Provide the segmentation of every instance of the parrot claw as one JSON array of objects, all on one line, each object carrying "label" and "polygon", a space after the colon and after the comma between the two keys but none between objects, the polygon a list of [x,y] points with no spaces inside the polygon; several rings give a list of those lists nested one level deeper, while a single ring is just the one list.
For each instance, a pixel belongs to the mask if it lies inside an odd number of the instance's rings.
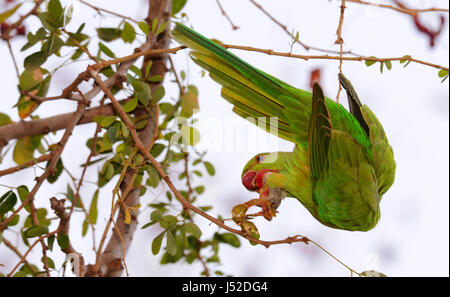
[{"label": "parrot claw", "polygon": [[[248,217],[250,216],[254,217],[259,216],[263,216],[266,220],[270,221],[276,214],[276,210],[271,202],[265,199],[252,199],[242,204],[236,205],[232,210],[233,221],[239,224]],[[247,214],[247,210],[253,206],[257,206],[261,207],[261,211],[254,214]]]}]

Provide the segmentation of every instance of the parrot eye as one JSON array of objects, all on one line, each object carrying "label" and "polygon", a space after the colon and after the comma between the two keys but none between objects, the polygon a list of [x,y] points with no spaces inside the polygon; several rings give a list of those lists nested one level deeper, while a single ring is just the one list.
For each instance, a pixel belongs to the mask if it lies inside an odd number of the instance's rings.
[{"label": "parrot eye", "polygon": [[257,159],[257,163],[260,163],[264,161],[264,155],[261,155],[257,156],[256,161]]}]

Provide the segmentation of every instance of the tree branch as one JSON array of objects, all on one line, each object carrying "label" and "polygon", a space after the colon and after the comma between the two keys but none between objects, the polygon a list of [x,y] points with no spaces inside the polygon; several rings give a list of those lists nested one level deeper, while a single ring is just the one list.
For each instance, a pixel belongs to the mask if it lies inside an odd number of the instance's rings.
[{"label": "tree branch", "polygon": [[[120,211],[115,224],[115,229],[101,257],[100,274],[106,276],[119,276],[123,273],[124,266],[119,263],[124,259],[131,243],[135,231],[137,227],[137,214],[133,213],[129,224],[125,224],[125,208],[137,205],[139,200],[139,189],[133,187],[132,190],[127,190],[133,182],[135,174],[134,170],[128,169],[120,187],[124,197],[123,202],[120,207]],[[158,122],[159,110],[157,105],[152,104],[148,107],[151,113],[146,125],[138,136],[135,129],[130,129],[131,133],[135,133],[134,136],[138,138],[143,147],[148,151],[153,144],[158,134]],[[149,0],[149,11],[146,21],[150,26],[153,19],[158,19],[160,23],[169,21],[172,1],[170,0]],[[157,36],[157,40],[154,36],[149,36],[145,45],[146,49],[167,49],[170,41],[168,29]],[[144,58],[143,70],[151,58],[153,63],[150,72],[151,76],[158,74],[164,77],[167,71],[165,64],[166,60],[165,57],[157,56],[147,57]],[[129,128],[134,126],[129,120],[122,108],[106,86],[97,75],[94,76],[98,85],[111,101]],[[149,85],[153,91],[162,84],[160,83],[153,83]],[[145,113],[145,110],[139,110],[134,115],[138,116]],[[127,193],[125,197],[124,193]]]}]

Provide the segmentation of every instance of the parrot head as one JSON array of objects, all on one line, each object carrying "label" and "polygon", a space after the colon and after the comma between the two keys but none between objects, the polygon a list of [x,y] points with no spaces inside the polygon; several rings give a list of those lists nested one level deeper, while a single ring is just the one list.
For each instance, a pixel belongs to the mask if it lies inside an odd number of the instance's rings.
[{"label": "parrot head", "polygon": [[284,152],[280,152],[276,153],[260,153],[248,161],[243,170],[241,178],[243,185],[250,191],[258,192],[260,194],[260,198],[268,200],[274,203],[277,208],[281,201],[286,195],[285,189],[286,179],[284,175],[283,156]]},{"label": "parrot head", "polygon": [[268,176],[273,172],[279,172],[279,168],[276,168],[276,162],[271,162],[267,159],[271,158],[270,153],[262,153],[257,155],[248,161],[243,170],[241,178],[243,185],[250,191],[258,191],[264,186]]}]

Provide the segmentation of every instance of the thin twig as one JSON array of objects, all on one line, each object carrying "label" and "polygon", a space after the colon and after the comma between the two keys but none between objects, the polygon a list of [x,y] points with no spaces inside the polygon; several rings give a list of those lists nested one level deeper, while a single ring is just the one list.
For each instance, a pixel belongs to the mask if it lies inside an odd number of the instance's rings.
[{"label": "thin twig", "polygon": [[296,58],[306,60],[314,59],[323,60],[331,60],[354,61],[373,61],[377,62],[394,61],[409,61],[428,66],[435,68],[440,69],[448,70],[450,68],[417,59],[410,56],[396,57],[391,57],[381,58],[370,56],[359,56],[351,57],[345,56],[319,55],[304,55],[294,54],[287,52],[277,52],[271,49],[264,49],[252,47],[235,45],[227,44],[221,44],[226,48],[230,48],[249,51],[253,51],[263,53],[270,55],[274,55],[279,56]]},{"label": "thin twig", "polygon": [[47,238],[56,234],[57,232],[57,230],[51,232],[41,236],[35,241],[30,246],[26,252],[25,252],[20,260],[7,275],[8,277],[12,276],[19,266],[26,261],[26,258],[31,251],[36,245],[37,244]]},{"label": "thin twig", "polygon": [[20,79],[20,74],[17,62],[14,54],[12,50],[11,44],[9,39],[6,39],[6,41],[11,57],[13,61],[13,64],[15,68],[16,74],[18,79]]},{"label": "thin twig", "polygon": [[219,0],[216,0],[216,4],[217,3],[222,14],[228,21],[232,27],[233,30],[235,30],[239,29],[239,26],[237,26],[234,24],[229,16],[223,8]]},{"label": "thin twig", "polygon": [[[342,73],[342,69],[343,59],[342,61],[343,53],[343,44],[344,42],[342,36],[342,29],[343,25],[345,8],[346,8],[345,4],[345,0],[341,0],[340,13],[340,17],[339,22],[336,33],[337,34],[337,38],[334,44],[338,44],[340,48],[340,52],[339,57],[340,55],[339,66],[339,73]],[[340,93],[342,88],[340,83],[338,83],[338,92],[336,96],[336,100],[339,104],[339,99]]]},{"label": "thin twig", "polygon": [[103,12],[122,18],[128,20],[137,24],[139,22],[130,17],[122,15],[118,13],[102,8],[95,6],[85,1],[81,0],[79,0],[81,3],[97,11],[97,13],[101,15],[101,12]]},{"label": "thin twig", "polygon": [[413,16],[419,13],[432,12],[449,12],[449,9],[437,8],[431,7],[433,8],[418,9],[404,8],[398,7],[391,5],[377,3],[367,2],[369,1],[355,0],[347,0],[347,2],[349,2],[359,4],[366,5],[383,8],[387,8],[395,11]]},{"label": "thin twig", "polygon": [[[248,0],[254,5],[268,17],[276,24],[282,28],[293,40],[295,40],[295,36],[288,30],[287,26],[278,21],[277,19],[270,14],[259,4],[256,1],[252,0]],[[338,51],[331,50],[319,48],[314,46],[308,45],[303,42],[299,40],[295,41],[301,45],[306,51],[313,50],[324,52],[337,54],[340,52]],[[345,51],[344,54],[357,55],[350,51]]]},{"label": "thin twig", "polygon": [[39,163],[48,161],[51,159],[51,155],[52,154],[48,153],[30,161],[13,167],[7,168],[9,169],[0,170],[0,176],[2,176],[14,173],[21,170],[35,165]]},{"label": "thin twig", "polygon": [[11,242],[5,238],[2,238],[2,242],[16,254],[20,259],[24,259],[23,263],[28,267],[34,276],[37,275],[38,271],[36,269],[34,265],[30,264],[17,248]]}]

